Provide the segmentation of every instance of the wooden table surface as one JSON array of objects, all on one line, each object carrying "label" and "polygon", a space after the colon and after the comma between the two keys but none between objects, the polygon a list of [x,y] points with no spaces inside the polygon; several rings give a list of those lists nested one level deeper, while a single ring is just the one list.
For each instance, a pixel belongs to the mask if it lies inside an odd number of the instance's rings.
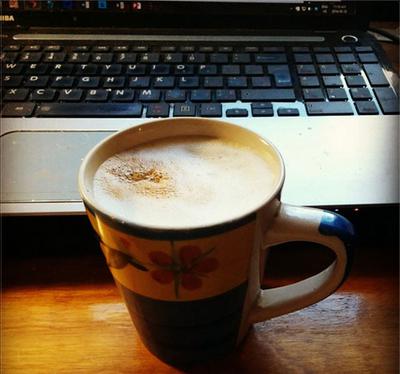
[{"label": "wooden table surface", "polygon": [[[223,358],[190,368],[184,371],[168,366],[149,353],[140,340],[131,322],[127,311],[110,276],[100,253],[81,256],[22,258],[6,259],[3,277],[2,308],[2,352],[1,373],[174,373],[182,372],[199,373],[365,373],[382,374],[398,372],[398,250],[394,245],[376,246],[370,248],[364,246],[356,251],[354,266],[349,279],[337,292],[321,302],[305,309],[255,325],[249,333],[243,344],[233,353]],[[293,276],[302,276],[292,264],[314,271],[325,261],[320,258],[315,259],[318,249],[297,251],[294,245],[276,251],[271,260],[271,277],[265,279],[264,285],[269,286],[293,281]],[[279,277],[287,258],[291,258],[292,269],[285,271],[293,274]],[[311,257],[315,261],[305,261]]]},{"label": "wooden table surface", "polygon": [[[2,269],[1,322],[1,373],[177,373],[183,371],[166,365],[148,352],[141,342],[130,320],[127,310],[118,293],[99,250],[85,255],[48,256],[3,258]],[[191,373],[341,373],[399,373],[398,294],[398,242],[375,240],[358,246],[351,275],[341,288],[333,295],[311,307],[255,325],[241,346],[234,352],[223,358],[187,369]],[[306,260],[322,252],[315,250],[306,251],[290,246],[272,253],[270,272],[265,279],[264,286],[273,286],[290,282],[317,270],[327,261],[327,256],[321,255],[312,261]],[[398,49],[386,43],[385,48],[398,69]]]}]

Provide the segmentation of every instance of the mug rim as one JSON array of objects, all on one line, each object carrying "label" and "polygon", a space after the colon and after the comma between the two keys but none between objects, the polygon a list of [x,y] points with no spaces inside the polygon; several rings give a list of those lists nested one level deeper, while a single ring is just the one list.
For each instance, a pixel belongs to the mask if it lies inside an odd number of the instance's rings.
[{"label": "mug rim", "polygon": [[[118,131],[102,140],[91,149],[83,159],[79,169],[78,178],[78,184],[80,195],[86,209],[94,216],[98,215],[111,226],[130,234],[134,233],[142,237],[152,238],[156,236],[161,239],[168,238],[173,238],[178,240],[219,233],[235,228],[239,227],[253,220],[260,209],[268,204],[278,195],[282,188],[285,178],[285,167],[283,158],[276,146],[269,140],[254,131],[231,122],[210,118],[186,117],[180,117],[178,118],[166,118],[147,121]],[[165,126],[164,122],[182,122],[186,120],[202,123],[198,125],[203,126],[208,123],[219,123],[246,132],[250,135],[257,138],[274,152],[279,164],[280,175],[273,190],[263,198],[257,206],[245,211],[241,214],[232,217],[226,220],[210,224],[180,227],[170,227],[158,225],[146,225],[127,220],[126,218],[112,212],[105,207],[96,202],[93,196],[85,186],[85,176],[87,168],[97,152],[108,143],[112,142],[128,133],[132,131],[140,131],[141,127],[158,124]],[[168,138],[168,137],[159,137],[159,139]]]}]

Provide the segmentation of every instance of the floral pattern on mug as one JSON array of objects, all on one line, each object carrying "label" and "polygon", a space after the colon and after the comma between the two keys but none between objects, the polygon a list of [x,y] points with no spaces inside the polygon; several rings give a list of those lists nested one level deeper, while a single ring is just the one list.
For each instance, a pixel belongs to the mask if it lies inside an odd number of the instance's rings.
[{"label": "floral pattern on mug", "polygon": [[151,262],[155,266],[150,272],[153,279],[161,284],[169,284],[174,283],[175,291],[175,296],[179,299],[179,291],[180,287],[190,291],[201,288],[203,282],[202,278],[206,277],[210,273],[214,271],[218,268],[219,264],[217,259],[209,256],[216,248],[212,248],[204,253],[198,246],[185,245],[180,248],[177,254],[173,247],[172,256],[160,251],[154,251],[149,253],[149,258]]}]

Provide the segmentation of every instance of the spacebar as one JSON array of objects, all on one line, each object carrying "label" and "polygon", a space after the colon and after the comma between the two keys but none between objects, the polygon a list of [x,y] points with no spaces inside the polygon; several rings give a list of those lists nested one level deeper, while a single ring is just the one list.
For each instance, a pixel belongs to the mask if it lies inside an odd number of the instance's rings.
[{"label": "spacebar", "polygon": [[142,113],[142,105],[137,103],[131,104],[107,103],[98,104],[84,103],[48,103],[40,105],[35,114],[39,117],[111,117],[141,117]]}]

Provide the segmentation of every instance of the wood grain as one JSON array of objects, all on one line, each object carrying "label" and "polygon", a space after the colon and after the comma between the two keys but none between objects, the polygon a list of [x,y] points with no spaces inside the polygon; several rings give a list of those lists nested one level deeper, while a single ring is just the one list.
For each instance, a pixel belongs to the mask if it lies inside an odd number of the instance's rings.
[{"label": "wood grain", "polygon": [[[128,313],[116,289],[100,254],[83,257],[60,258],[6,259],[6,272],[3,283],[2,304],[2,373],[177,373],[182,372],[201,373],[205,372],[220,373],[398,373],[398,258],[396,248],[359,249],[352,274],[339,291],[318,304],[297,312],[255,325],[243,343],[235,352],[221,359],[190,368],[184,371],[168,366],[149,353],[143,345],[131,323]],[[307,261],[300,261],[298,256],[298,266],[283,278],[275,276],[265,278],[265,284],[286,283],[298,278],[302,273],[295,269],[307,268]],[[293,248],[289,247],[281,250],[271,258],[270,267],[283,268]],[[311,254],[303,252],[304,260]],[[315,262],[311,267],[315,271]]]}]

